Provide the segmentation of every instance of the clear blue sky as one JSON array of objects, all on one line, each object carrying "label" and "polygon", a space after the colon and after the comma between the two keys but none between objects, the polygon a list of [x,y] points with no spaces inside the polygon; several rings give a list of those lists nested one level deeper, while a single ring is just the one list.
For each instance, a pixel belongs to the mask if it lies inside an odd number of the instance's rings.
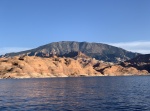
[{"label": "clear blue sky", "polygon": [[51,42],[60,41],[85,41],[92,42],[111,43],[126,42],[139,41],[143,40],[144,41],[150,41],[150,0],[0,0],[0,48],[5,47],[35,47],[46,44]]}]

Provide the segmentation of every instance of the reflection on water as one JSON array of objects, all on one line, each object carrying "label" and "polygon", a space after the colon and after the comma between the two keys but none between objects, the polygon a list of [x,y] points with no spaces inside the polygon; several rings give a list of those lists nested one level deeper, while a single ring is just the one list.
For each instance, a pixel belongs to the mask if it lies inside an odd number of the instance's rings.
[{"label": "reflection on water", "polygon": [[53,110],[57,111],[62,110],[73,110],[78,111],[76,110],[94,111],[92,110],[99,111],[117,111],[115,110],[124,111],[129,111],[134,110],[138,111],[145,110],[150,111],[150,94],[149,96],[150,88],[149,86],[150,82],[150,76],[133,76],[131,77],[92,77],[82,78],[84,77],[76,78],[63,78],[41,79],[32,79],[10,80],[0,80],[0,110],[26,110],[24,111],[31,110]]}]

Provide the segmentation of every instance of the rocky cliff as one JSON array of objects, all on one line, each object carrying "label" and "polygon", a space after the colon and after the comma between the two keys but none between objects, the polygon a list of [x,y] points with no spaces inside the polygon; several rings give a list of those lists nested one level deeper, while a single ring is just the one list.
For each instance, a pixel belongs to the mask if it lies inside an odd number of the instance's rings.
[{"label": "rocky cliff", "polygon": [[139,55],[136,57],[130,60],[124,61],[126,62],[121,62],[120,64],[116,64],[109,67],[105,68],[101,70],[101,73],[105,74],[109,74],[114,75],[112,74],[116,75],[120,74],[120,73],[128,75],[133,74],[134,76],[134,72],[136,74],[147,73],[145,72],[150,73],[150,54],[145,54],[143,55]]},{"label": "rocky cliff", "polygon": [[119,65],[122,65],[124,67],[134,67],[141,70],[148,70],[146,71],[150,72],[150,54],[146,54],[144,55],[140,55],[130,60],[124,62]]},{"label": "rocky cliff", "polygon": [[64,41],[60,42],[55,42],[42,46],[39,47],[31,50],[24,51],[16,53],[9,53],[3,56],[6,57],[11,57],[21,55],[35,56],[44,57],[50,57],[54,55],[56,55],[60,57],[70,57],[74,56],[73,53],[75,54],[75,52],[81,52],[85,54],[90,57],[100,60],[102,60],[108,62],[114,62],[125,61],[133,58],[137,56],[138,55],[137,53],[133,53],[117,47],[111,46],[106,44],[98,43],[78,42],[72,41],[71,41]]},{"label": "rocky cliff", "polygon": [[136,68],[131,66],[125,67],[124,67],[120,65],[116,65],[112,63],[100,61],[89,57],[81,53],[78,53],[78,55],[72,58],[60,57],[55,56],[47,58],[43,58],[35,56],[18,56],[6,58],[4,57],[0,58],[0,78],[40,78],[59,77],[70,77],[89,76],[109,76],[128,75],[145,75],[149,73],[147,70],[141,69]]}]

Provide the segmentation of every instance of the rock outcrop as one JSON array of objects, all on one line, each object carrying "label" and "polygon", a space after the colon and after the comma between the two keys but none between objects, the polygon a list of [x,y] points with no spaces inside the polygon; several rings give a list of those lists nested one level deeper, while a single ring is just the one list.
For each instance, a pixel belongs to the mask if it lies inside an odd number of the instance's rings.
[{"label": "rock outcrop", "polygon": [[113,75],[120,75],[120,72],[125,75],[132,75],[130,74],[137,75],[146,74],[150,73],[150,54],[143,54],[145,55],[140,55],[130,60],[120,63],[121,64],[111,66],[107,68],[105,68],[100,72],[102,73],[106,75],[106,74]]},{"label": "rock outcrop", "polygon": [[134,67],[140,70],[147,70],[150,74],[150,54],[143,54],[145,55],[140,55],[132,59],[121,63],[120,65],[122,65],[124,67]]},{"label": "rock outcrop", "polygon": [[62,77],[81,76],[101,76],[102,74],[93,69],[92,64],[85,60],[75,60],[71,58],[64,58],[56,57],[46,58],[42,58],[34,56],[30,57],[29,56],[25,56],[23,57],[4,58],[1,58],[0,61],[0,77],[3,78],[32,78],[51,77]]},{"label": "rock outcrop", "polygon": [[106,67],[103,71],[102,69],[102,73],[105,75],[112,76],[119,76],[124,75],[122,76],[131,75],[144,75],[150,73],[146,70],[139,70],[134,67],[123,67],[119,65],[113,65],[115,66],[111,66],[107,68]]},{"label": "rock outcrop", "polygon": [[100,61],[93,58],[91,58],[79,52],[78,55],[73,58],[59,57],[55,56],[47,58],[43,58],[35,56],[18,56],[6,58],[4,57],[0,58],[0,78],[40,78],[59,77],[70,77],[89,76],[109,76],[128,75],[137,75],[148,74],[148,71],[144,70],[140,70],[134,67],[124,67],[120,65],[116,65],[112,63]]}]

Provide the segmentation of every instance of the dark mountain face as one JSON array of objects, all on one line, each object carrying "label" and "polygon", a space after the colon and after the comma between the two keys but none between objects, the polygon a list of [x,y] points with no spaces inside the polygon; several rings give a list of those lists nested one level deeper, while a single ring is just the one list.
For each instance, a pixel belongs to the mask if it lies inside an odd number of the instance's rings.
[{"label": "dark mountain face", "polygon": [[112,62],[125,61],[135,57],[139,54],[135,53],[133,53],[117,47],[111,46],[106,44],[98,43],[78,42],[70,41],[69,41],[64,41],[60,42],[55,42],[42,46],[39,47],[35,49],[24,51],[16,53],[11,53],[5,54],[6,57],[10,56],[23,55],[33,56],[48,57],[53,56],[51,55],[63,56],[67,54],[67,55],[71,52],[81,52],[85,54],[90,57],[100,60],[106,61],[108,62]]},{"label": "dark mountain face", "polygon": [[122,65],[124,67],[134,67],[140,70],[147,70],[150,74],[150,54],[145,54],[143,55],[139,55],[136,57],[132,59],[121,63],[120,65]]},{"label": "dark mountain face", "polygon": [[133,64],[136,63],[134,64],[145,63],[150,63],[150,54],[144,54],[140,55],[126,62],[129,62]]}]

